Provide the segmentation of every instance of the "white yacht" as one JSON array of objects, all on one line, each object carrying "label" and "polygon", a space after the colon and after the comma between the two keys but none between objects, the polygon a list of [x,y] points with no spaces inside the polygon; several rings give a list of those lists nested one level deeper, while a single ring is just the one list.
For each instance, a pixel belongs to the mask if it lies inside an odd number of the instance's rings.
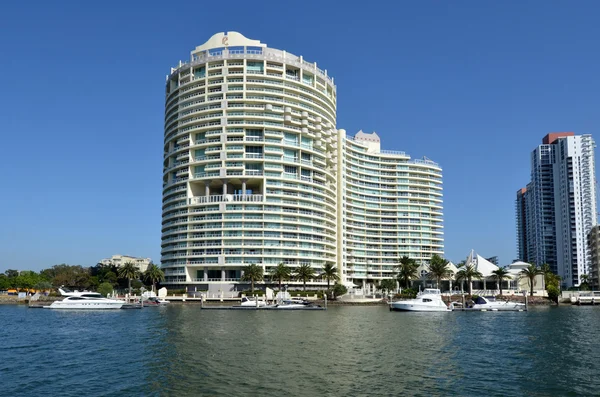
[{"label": "white yacht", "polygon": [[281,309],[293,309],[304,308],[308,306],[311,306],[310,302],[306,300],[296,298],[293,298],[289,299],[285,299],[279,302],[275,305],[274,304],[274,308]]},{"label": "white yacht", "polygon": [[499,310],[508,310],[512,311],[519,310],[525,310],[525,304],[516,302],[504,301],[498,301],[493,297],[488,297],[478,296],[472,306],[473,309],[486,310],[492,310],[490,311]]},{"label": "white yacht", "polygon": [[113,299],[104,298],[100,293],[85,291],[70,291],[61,287],[58,289],[62,296],[67,296],[61,301],[55,301],[50,305],[44,307],[50,309],[82,309],[89,310],[112,309],[120,309],[125,303],[124,301]]},{"label": "white yacht", "polygon": [[441,293],[439,289],[425,289],[424,291],[420,292],[415,299],[400,301],[390,303],[390,310],[401,311],[417,311],[440,312],[446,312],[451,310],[442,299]]},{"label": "white yacht", "polygon": [[266,302],[264,301],[258,300],[258,298],[254,298],[244,297],[241,300],[241,302],[240,306],[245,307],[261,307],[266,306]]}]

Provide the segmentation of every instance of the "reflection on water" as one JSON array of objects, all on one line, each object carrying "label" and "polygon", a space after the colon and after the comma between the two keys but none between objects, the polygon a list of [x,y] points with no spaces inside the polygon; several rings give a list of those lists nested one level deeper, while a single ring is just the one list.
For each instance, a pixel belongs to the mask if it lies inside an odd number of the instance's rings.
[{"label": "reflection on water", "polygon": [[598,340],[600,332],[600,307],[533,308],[529,313],[497,312],[471,313],[391,313],[384,307],[331,307],[327,312],[219,311],[202,311],[197,305],[175,305],[131,311],[83,312],[61,312],[0,305],[0,376],[3,396],[24,393],[68,396],[89,395],[162,395],[185,396],[212,395],[361,396],[365,395],[464,396],[499,396],[596,395],[600,370]]}]

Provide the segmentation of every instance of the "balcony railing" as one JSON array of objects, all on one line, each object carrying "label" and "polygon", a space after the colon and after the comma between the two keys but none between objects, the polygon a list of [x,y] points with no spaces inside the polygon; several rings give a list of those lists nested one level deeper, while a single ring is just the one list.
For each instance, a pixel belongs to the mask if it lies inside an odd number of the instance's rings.
[{"label": "balcony railing", "polygon": [[194,197],[189,199],[189,204],[215,203],[220,202],[263,202],[263,195],[245,195],[229,194],[224,195],[217,195]]}]

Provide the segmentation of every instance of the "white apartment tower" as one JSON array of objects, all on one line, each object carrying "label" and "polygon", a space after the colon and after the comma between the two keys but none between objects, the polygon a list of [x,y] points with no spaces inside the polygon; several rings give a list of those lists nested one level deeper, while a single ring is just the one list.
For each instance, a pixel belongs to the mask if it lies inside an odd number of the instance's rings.
[{"label": "white apartment tower", "polygon": [[518,239],[519,253],[519,259],[539,264],[548,263],[553,271],[563,278],[563,287],[578,286],[581,282],[581,276],[591,272],[591,254],[586,240],[589,232],[596,223],[597,204],[596,199],[594,141],[590,135],[575,135],[571,132],[547,134],[541,145],[532,152],[532,162],[531,181],[517,198],[518,215],[517,220],[518,230],[523,230]]},{"label": "white apartment tower", "polygon": [[340,130],[339,139],[341,143],[338,156],[341,160],[339,187],[341,208],[337,211],[341,214],[337,256],[342,258],[345,278],[357,285],[364,285],[368,282],[393,277],[399,256],[407,256],[414,259],[419,263],[428,262],[433,254],[443,256],[442,193],[442,181],[441,168],[435,163],[427,159],[412,159],[405,152],[380,150],[380,139],[376,133],[367,134],[360,131],[354,137],[346,136],[344,130]]},{"label": "white apartment tower", "polygon": [[[403,153],[389,153],[379,150],[379,138],[374,134],[358,133],[354,139],[336,128],[336,89],[333,78],[316,64],[282,50],[273,49],[256,40],[251,40],[236,32],[217,33],[191,53],[191,60],[172,69],[166,83],[163,189],[162,262],[167,284],[182,287],[225,291],[237,288],[245,265],[258,264],[268,273],[277,264],[284,263],[293,269],[307,263],[318,273],[327,264],[336,264],[343,282],[371,282],[391,275],[392,255],[404,254],[427,261],[433,252],[443,254],[441,195],[441,168],[430,160],[412,160]],[[309,285],[324,285],[326,281],[315,279]],[[368,140],[377,137],[377,144]],[[366,265],[359,270],[358,263]]]}]

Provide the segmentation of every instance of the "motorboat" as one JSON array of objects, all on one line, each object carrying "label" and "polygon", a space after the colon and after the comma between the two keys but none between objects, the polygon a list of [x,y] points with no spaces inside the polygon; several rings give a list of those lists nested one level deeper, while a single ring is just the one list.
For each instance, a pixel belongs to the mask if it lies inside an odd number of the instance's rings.
[{"label": "motorboat", "polygon": [[281,309],[295,309],[308,307],[313,305],[307,300],[296,298],[292,298],[290,299],[286,299],[282,300],[276,304],[275,303],[274,308]]},{"label": "motorboat", "polygon": [[104,298],[101,294],[89,292],[87,293],[82,293],[78,296],[67,296],[64,300],[54,302],[50,305],[44,307],[50,309],[83,309],[87,310],[114,309],[120,309],[126,303],[120,300]]},{"label": "motorboat", "polygon": [[169,302],[169,301],[164,300],[154,296],[151,296],[144,300],[143,299],[143,304],[147,306],[164,306],[170,303]]},{"label": "motorboat", "polygon": [[489,297],[478,296],[475,300],[471,308],[473,309],[486,310],[508,310],[512,311],[517,310],[525,310],[525,303],[512,302],[506,300],[498,301],[493,297],[487,296]]},{"label": "motorboat", "polygon": [[245,297],[242,297],[240,306],[245,307],[261,307],[266,306],[266,302],[264,301],[259,300],[255,297],[256,298],[251,298],[247,297],[243,296]]},{"label": "motorboat", "polygon": [[418,293],[415,299],[404,300],[390,303],[390,310],[395,311],[416,311],[439,312],[446,312],[451,310],[442,299],[441,293],[439,289],[426,289]]}]

